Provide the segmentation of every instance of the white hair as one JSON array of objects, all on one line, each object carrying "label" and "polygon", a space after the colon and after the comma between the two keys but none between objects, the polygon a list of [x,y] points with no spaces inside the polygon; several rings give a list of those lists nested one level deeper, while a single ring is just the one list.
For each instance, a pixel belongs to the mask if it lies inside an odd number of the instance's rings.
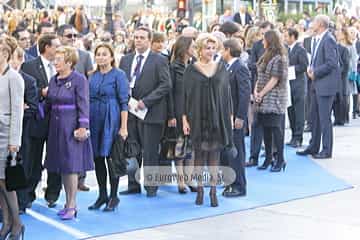
[{"label": "white hair", "polygon": [[314,18],[314,22],[315,21],[321,22],[319,23],[325,28],[329,28],[330,22],[330,18],[326,15],[318,15]]}]

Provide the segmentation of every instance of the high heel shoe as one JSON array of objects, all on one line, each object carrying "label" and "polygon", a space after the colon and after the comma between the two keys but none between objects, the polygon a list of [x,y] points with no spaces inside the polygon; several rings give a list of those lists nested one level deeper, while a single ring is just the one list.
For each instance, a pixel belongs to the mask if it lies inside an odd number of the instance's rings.
[{"label": "high heel shoe", "polygon": [[111,212],[115,210],[117,208],[120,201],[119,198],[115,197],[116,198],[110,198],[110,199],[106,206],[103,210],[105,212]]},{"label": "high heel shoe", "polygon": [[281,161],[283,162],[277,163],[269,170],[272,172],[280,172],[281,170],[285,171],[286,166],[286,162],[285,161]]},{"label": "high heel shoe", "polygon": [[267,169],[270,165],[273,166],[273,162],[271,161],[269,161],[265,160],[265,162],[260,166],[256,168],[259,170],[267,170]]},{"label": "high heel shoe", "polygon": [[108,203],[109,201],[109,199],[107,198],[101,198],[99,197],[94,204],[88,207],[88,210],[99,210],[97,209],[101,208],[101,206]]},{"label": "high heel shoe", "polygon": [[218,201],[216,193],[216,187],[211,187],[210,194],[210,203],[211,207],[217,207],[218,205]]},{"label": "high heel shoe", "polygon": [[75,208],[67,208],[65,214],[64,213],[61,217],[60,215],[61,220],[71,220],[75,218],[77,218],[77,209]]},{"label": "high heel shoe", "polygon": [[0,240],[4,240],[8,239],[8,238],[11,233],[11,227],[10,225],[8,229],[4,234],[0,234]]},{"label": "high heel shoe", "polygon": [[181,194],[186,194],[187,192],[187,190],[185,186],[180,187],[179,185],[178,188],[178,192]]},{"label": "high heel shoe", "polygon": [[197,188],[190,185],[188,185],[189,188],[191,192],[197,192]]},{"label": "high heel shoe", "polygon": [[24,237],[25,227],[26,226],[22,225],[20,230],[19,232],[15,234],[11,233],[8,239],[9,240],[24,240]]},{"label": "high heel shoe", "polygon": [[57,214],[59,216],[61,216],[65,214],[67,209],[66,205],[64,205],[64,208],[58,211]]},{"label": "high heel shoe", "polygon": [[197,194],[195,204],[198,205],[202,205],[203,203],[204,192],[204,188],[202,187],[197,187]]}]

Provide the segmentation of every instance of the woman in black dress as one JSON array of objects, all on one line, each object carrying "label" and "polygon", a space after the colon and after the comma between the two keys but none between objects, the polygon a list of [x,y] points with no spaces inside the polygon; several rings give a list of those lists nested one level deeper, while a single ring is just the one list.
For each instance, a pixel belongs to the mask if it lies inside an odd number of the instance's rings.
[{"label": "woman in black dress", "polygon": [[209,34],[201,34],[196,41],[196,47],[199,61],[194,64],[187,67],[184,74],[185,100],[183,120],[183,128],[185,136],[190,134],[193,146],[195,169],[195,175],[197,183],[197,190],[196,205],[202,205],[204,192],[202,175],[203,171],[203,167],[207,164],[211,178],[209,179],[211,187],[210,193],[211,207],[219,206],[216,194],[217,175],[220,156],[220,152],[227,146],[232,145],[232,125],[231,121],[232,109],[229,75],[224,65],[213,61],[213,57],[216,52],[217,46],[217,40]]},{"label": "woman in black dress", "polygon": [[[182,116],[184,112],[184,83],[183,76],[186,66],[190,59],[194,54],[194,49],[195,45],[193,39],[189,37],[180,36],[176,41],[173,47],[173,53],[171,59],[170,69],[172,84],[172,90],[169,95],[168,123],[168,127],[176,127],[177,138],[183,135],[183,131]],[[190,179],[194,163],[192,159],[177,159],[175,163],[178,176],[178,187],[179,193],[184,194],[187,192],[185,183],[185,179],[188,180],[187,183],[192,191],[196,190],[190,185]],[[186,178],[183,177],[185,173]]]},{"label": "woman in black dress", "polygon": [[[265,161],[262,166],[258,167],[259,170],[266,170],[269,166],[271,164],[273,165],[271,169],[272,172],[278,172],[282,169],[285,170],[286,163],[284,159],[283,149],[284,143],[285,113],[287,106],[287,86],[288,88],[287,79],[288,64],[287,59],[287,52],[283,44],[280,39],[280,34],[273,30],[271,30],[265,33],[263,42],[265,50],[264,54],[259,60],[257,64],[257,80],[254,92],[254,96],[256,103],[256,108],[258,120],[264,130],[265,155],[266,155]],[[272,144],[273,139],[277,150],[277,159],[276,163],[272,164]]]}]

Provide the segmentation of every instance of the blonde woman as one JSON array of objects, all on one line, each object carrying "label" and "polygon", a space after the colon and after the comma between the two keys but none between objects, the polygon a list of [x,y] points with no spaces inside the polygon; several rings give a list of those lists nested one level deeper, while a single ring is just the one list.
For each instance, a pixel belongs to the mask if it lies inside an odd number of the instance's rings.
[{"label": "blonde woman", "polygon": [[210,182],[211,187],[210,194],[211,207],[218,207],[218,202],[216,194],[216,179],[220,157],[220,153],[227,145],[232,145],[231,102],[231,97],[228,72],[222,63],[216,63],[213,59],[215,53],[218,46],[217,39],[209,34],[201,34],[196,41],[196,48],[199,61],[194,64],[187,67],[184,74],[184,82],[185,102],[183,118],[183,130],[185,135],[190,135],[193,144],[194,156],[195,172],[197,180],[197,195],[195,205],[202,205],[204,192],[202,174],[204,165],[207,163],[212,178]]}]

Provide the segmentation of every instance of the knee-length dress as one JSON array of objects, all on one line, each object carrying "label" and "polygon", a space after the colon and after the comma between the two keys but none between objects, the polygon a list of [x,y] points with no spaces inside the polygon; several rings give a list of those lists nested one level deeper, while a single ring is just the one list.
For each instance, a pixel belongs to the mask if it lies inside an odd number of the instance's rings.
[{"label": "knee-length dress", "polygon": [[61,174],[65,174],[80,173],[94,169],[92,149],[90,139],[83,141],[76,140],[74,136],[74,130],[81,128],[89,128],[89,87],[88,82],[83,75],[74,71],[66,78],[62,79],[58,79],[57,75],[52,78],[49,84],[48,96],[46,101],[46,108],[50,113],[49,132],[47,144],[47,152],[44,167],[50,172]]},{"label": "knee-length dress", "polygon": [[90,118],[91,140],[93,148],[94,157],[107,157],[110,155],[113,142],[118,135],[121,124],[121,111],[128,111],[128,104],[129,84],[126,75],[121,69],[114,68],[103,75],[99,70],[90,76]]}]

